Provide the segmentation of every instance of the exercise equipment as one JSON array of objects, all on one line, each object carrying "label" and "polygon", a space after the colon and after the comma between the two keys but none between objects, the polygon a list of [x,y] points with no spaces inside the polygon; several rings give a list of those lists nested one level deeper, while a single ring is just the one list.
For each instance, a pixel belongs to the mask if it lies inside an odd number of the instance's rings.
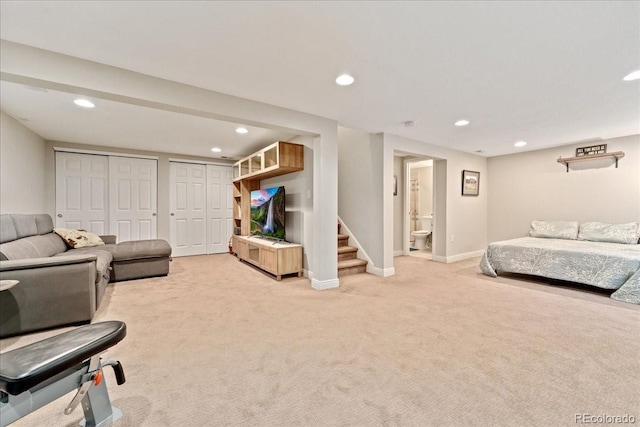
[{"label": "exercise equipment", "polygon": [[125,383],[124,371],[119,361],[103,361],[99,355],[126,337],[126,324],[119,321],[106,321],[79,327],[73,330],[0,354],[0,425],[4,427],[32,412],[76,389],[77,393],[64,411],[68,416],[81,402],[85,418],[80,424],[86,427],[99,427],[108,426],[122,415],[121,411],[111,405],[102,370],[106,366],[110,366],[114,369],[117,385]]}]

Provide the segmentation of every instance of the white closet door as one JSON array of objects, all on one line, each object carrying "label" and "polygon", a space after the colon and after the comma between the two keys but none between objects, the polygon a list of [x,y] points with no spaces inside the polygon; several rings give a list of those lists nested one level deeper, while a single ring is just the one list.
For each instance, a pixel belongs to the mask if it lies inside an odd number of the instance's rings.
[{"label": "white closet door", "polygon": [[170,162],[170,238],[173,251],[172,255],[177,256],[197,255],[206,253],[206,217],[207,213],[206,200],[206,165]]},{"label": "white closet door", "polygon": [[232,168],[226,166],[206,165],[207,179],[207,254],[228,252],[228,246],[229,240],[233,232],[233,216],[232,203],[233,197],[232,174]]},{"label": "white closet door", "polygon": [[110,228],[110,234],[116,234],[118,242],[136,240],[157,239],[157,161],[150,159],[109,156],[110,183],[109,187],[111,204],[109,208]]},{"label": "white closet door", "polygon": [[56,227],[67,228],[83,229],[99,235],[108,234],[108,156],[82,154],[62,152],[56,152]]}]

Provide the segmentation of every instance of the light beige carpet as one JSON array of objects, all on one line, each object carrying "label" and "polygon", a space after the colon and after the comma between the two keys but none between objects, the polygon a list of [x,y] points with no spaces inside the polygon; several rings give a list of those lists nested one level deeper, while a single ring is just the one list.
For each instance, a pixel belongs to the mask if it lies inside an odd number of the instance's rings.
[{"label": "light beige carpet", "polygon": [[[382,278],[366,274],[342,278],[338,290],[313,291],[307,279],[291,278],[278,282],[227,254],[174,259],[169,277],[122,282],[109,287],[95,321],[118,319],[127,322],[128,337],[105,354],[105,358],[121,360],[128,382],[117,387],[111,369],[105,370],[112,400],[125,414],[115,426],[574,426],[576,414],[633,415],[640,423],[640,307],[611,300],[605,295],[578,289],[552,287],[541,282],[510,277],[494,279],[481,275],[477,259],[446,265],[411,257],[396,257],[396,277]],[[71,394],[16,422],[17,426],[74,426],[82,417],[81,407],[68,417],[62,414]],[[51,334],[49,333],[2,340],[3,351]]]}]

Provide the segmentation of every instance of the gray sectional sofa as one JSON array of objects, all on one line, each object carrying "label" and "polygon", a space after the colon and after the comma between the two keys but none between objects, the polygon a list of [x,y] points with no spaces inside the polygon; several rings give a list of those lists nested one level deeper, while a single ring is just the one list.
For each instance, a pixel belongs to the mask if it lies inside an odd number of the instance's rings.
[{"label": "gray sectional sofa", "polygon": [[0,215],[0,280],[5,284],[18,280],[18,284],[9,289],[0,291],[0,338],[58,326],[86,323],[91,320],[102,299],[108,282],[166,275],[169,273],[171,246],[165,240],[149,240],[115,243],[115,236],[101,236],[106,245],[69,249],[64,240],[53,231],[53,221],[48,214],[24,215]]}]

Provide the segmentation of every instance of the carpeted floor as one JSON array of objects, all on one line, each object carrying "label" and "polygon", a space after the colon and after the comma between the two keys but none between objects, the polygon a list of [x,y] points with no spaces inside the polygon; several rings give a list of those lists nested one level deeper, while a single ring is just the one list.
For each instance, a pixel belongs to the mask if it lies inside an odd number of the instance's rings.
[{"label": "carpeted floor", "polygon": [[[408,256],[396,258],[396,275],[387,279],[365,274],[341,278],[341,288],[325,291],[313,291],[307,279],[289,278],[279,282],[225,254],[174,259],[169,277],[122,282],[110,287],[94,321],[117,319],[127,322],[128,336],[104,355],[123,362],[128,382],[117,387],[111,370],[105,370],[112,401],[125,413],[115,426],[540,426],[576,425],[576,414],[616,416],[630,414],[640,423],[640,307],[611,300],[602,292],[549,285],[540,281],[511,276],[494,279],[481,275],[477,259],[447,265]],[[71,394],[18,421],[15,426],[75,426],[82,417],[81,407],[68,417],[62,414]],[[53,333],[48,332],[1,341],[3,352]]]}]

